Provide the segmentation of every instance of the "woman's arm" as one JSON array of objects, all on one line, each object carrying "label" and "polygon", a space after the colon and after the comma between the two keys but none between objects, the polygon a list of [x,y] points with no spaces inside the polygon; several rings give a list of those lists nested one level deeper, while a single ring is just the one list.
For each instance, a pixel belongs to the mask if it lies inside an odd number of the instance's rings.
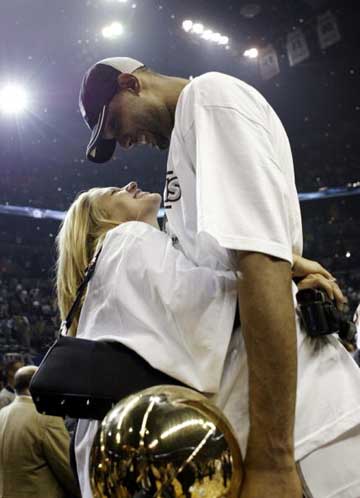
[{"label": "woman's arm", "polygon": [[347,298],[343,294],[340,288],[336,282],[336,278],[319,263],[315,261],[301,257],[301,256],[293,254],[292,276],[297,279],[297,285],[299,290],[309,288],[316,288],[325,290],[330,298],[336,302],[337,308],[341,311],[347,302]]}]

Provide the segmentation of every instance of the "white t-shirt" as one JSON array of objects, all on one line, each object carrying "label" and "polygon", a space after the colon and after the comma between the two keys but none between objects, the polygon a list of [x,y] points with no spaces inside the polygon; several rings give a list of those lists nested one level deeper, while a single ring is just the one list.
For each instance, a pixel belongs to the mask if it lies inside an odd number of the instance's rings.
[{"label": "white t-shirt", "polygon": [[[212,393],[207,395],[229,418],[245,455],[249,427],[247,358],[240,330],[231,334],[237,299],[236,287],[230,249],[259,251],[291,261],[293,252],[302,254],[302,230],[290,149],[286,135],[278,118],[260,94],[235,78],[213,73],[196,78],[184,89],[179,100],[170,148],[165,203],[172,234],[177,237],[187,258],[174,247],[167,236],[149,225],[133,222],[122,225],[108,233],[82,309],[78,330],[79,337],[97,340],[117,340],[133,349],[155,367],[191,386]],[[360,371],[344,348],[332,336],[321,352],[315,352],[297,320],[298,356],[298,378],[295,432],[295,456],[297,461],[360,423]],[[81,420],[76,432],[75,453],[83,498],[91,498],[88,472],[90,448],[98,427],[98,421]],[[260,135],[263,145],[255,151],[252,140]]]},{"label": "white t-shirt", "polygon": [[[249,426],[248,403],[248,378],[246,354],[240,329],[232,332],[237,298],[236,281],[233,272],[214,271],[194,265],[178,250],[174,248],[169,237],[153,227],[140,222],[128,222],[108,232],[93,278],[90,282],[81,313],[77,336],[88,339],[119,341],[134,350],[156,368],[199,390],[208,392],[207,396],[223,411],[230,421],[238,438],[243,454],[245,454]],[[295,428],[296,460],[300,459],[360,422],[360,370],[335,338],[329,338],[329,345],[316,354],[298,324],[298,368],[299,372]],[[75,448],[77,466],[83,498],[92,498],[88,474],[90,448],[99,425],[97,421],[80,420],[76,433]]]},{"label": "white t-shirt", "polygon": [[231,267],[231,253],[223,248],[261,252],[292,262],[292,253],[302,254],[302,231],[300,210],[295,184],[292,156],[287,136],[279,119],[265,99],[253,88],[236,78],[218,73],[207,73],[191,81],[183,90],[178,100],[169,153],[164,203],[171,233],[177,237],[186,255],[196,263],[224,269]]},{"label": "white t-shirt", "polygon": [[[169,153],[164,201],[170,234],[176,238],[184,252],[194,263],[224,270],[233,268],[232,249],[237,250],[261,252],[292,262],[292,253],[302,254],[302,230],[300,209],[295,185],[293,162],[287,135],[276,113],[256,90],[238,79],[219,73],[208,73],[192,80],[183,90],[178,100]],[[297,461],[360,422],[360,373],[350,356],[334,337],[328,338],[328,346],[315,353],[296,316],[298,348],[298,379],[295,430],[295,453]],[[229,383],[236,392],[225,410],[238,434],[243,452],[246,446],[248,426],[248,379],[245,350],[242,342],[236,355],[239,363],[238,378]],[[293,283],[294,299],[297,290]]]},{"label": "white t-shirt", "polygon": [[[77,333],[78,338],[107,341],[118,341],[135,351],[157,369],[204,393],[224,393],[220,399],[225,399],[231,389],[224,390],[221,386],[224,368],[232,335],[237,298],[236,279],[234,272],[216,272],[209,268],[196,266],[174,247],[171,238],[166,234],[147,224],[135,221],[122,224],[107,233],[94,275],[90,282],[81,312]],[[90,447],[99,425],[96,421],[80,420],[76,433],[75,450],[78,474],[83,498],[92,497],[88,475]]]}]

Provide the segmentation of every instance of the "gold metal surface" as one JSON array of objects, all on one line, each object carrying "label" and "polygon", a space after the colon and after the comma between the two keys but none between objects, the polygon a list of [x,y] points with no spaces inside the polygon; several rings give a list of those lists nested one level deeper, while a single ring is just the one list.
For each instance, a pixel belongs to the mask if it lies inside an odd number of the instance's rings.
[{"label": "gold metal surface", "polygon": [[93,444],[90,461],[90,476],[93,493],[95,498],[144,498],[148,497],[165,498],[238,498],[241,479],[241,456],[239,447],[229,423],[222,413],[203,396],[189,389],[171,386],[157,386],[128,397],[117,404],[104,419]]}]

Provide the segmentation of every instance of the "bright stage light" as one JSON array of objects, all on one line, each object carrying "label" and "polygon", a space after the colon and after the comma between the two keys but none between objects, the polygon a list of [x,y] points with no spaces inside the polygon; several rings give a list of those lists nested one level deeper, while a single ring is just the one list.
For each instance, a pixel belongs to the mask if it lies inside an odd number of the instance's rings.
[{"label": "bright stage light", "polygon": [[222,37],[223,36],[219,33],[213,33],[210,39],[212,41],[216,43],[219,43]]},{"label": "bright stage light", "polygon": [[124,30],[123,26],[119,23],[117,22],[113,22],[113,23],[109,25],[104,27],[102,30],[102,34],[104,38],[111,39],[115,39],[122,35],[124,31]]},{"label": "bright stage light", "polygon": [[202,38],[208,41],[211,40],[212,34],[213,36],[213,31],[209,29],[208,29],[204,31],[202,35]]},{"label": "bright stage light", "polygon": [[250,49],[249,49],[244,52],[244,56],[250,58],[257,58],[258,56],[258,50],[256,48],[252,48]]},{"label": "bright stage light", "polygon": [[11,85],[7,85],[7,86],[0,90],[0,108],[3,113],[10,114],[16,114],[26,109],[28,102],[28,98],[26,93],[24,89],[18,85]]},{"label": "bright stage light", "polygon": [[220,44],[218,45],[228,46],[229,42],[229,37],[225,36],[218,32],[214,32],[203,25],[202,23],[198,22],[194,23],[193,21],[189,20],[185,20],[182,24],[183,30],[191,34],[198,35],[204,40],[215,43]]},{"label": "bright stage light", "polygon": [[221,36],[221,37],[218,43],[221,45],[228,45],[229,41],[229,38],[226,36]]},{"label": "bright stage light", "polygon": [[204,30],[204,26],[203,25],[199,23],[194,23],[192,27],[192,32],[199,35],[203,34]]},{"label": "bright stage light", "polygon": [[182,24],[182,29],[183,27],[184,31],[188,32],[192,29],[193,25],[193,22],[190,20],[185,20]]}]

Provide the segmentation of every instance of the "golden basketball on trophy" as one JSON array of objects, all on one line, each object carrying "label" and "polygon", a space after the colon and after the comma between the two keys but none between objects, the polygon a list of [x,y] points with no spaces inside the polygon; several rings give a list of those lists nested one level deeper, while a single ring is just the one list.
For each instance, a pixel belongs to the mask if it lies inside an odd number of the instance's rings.
[{"label": "golden basketball on trophy", "polygon": [[223,414],[202,395],[187,388],[168,386],[156,386],[142,391],[126,398],[117,404],[105,417],[93,443],[90,461],[90,478],[94,497],[138,498],[143,497],[172,498],[178,497],[189,498],[237,498],[240,486],[241,453],[236,439],[229,423]]}]

